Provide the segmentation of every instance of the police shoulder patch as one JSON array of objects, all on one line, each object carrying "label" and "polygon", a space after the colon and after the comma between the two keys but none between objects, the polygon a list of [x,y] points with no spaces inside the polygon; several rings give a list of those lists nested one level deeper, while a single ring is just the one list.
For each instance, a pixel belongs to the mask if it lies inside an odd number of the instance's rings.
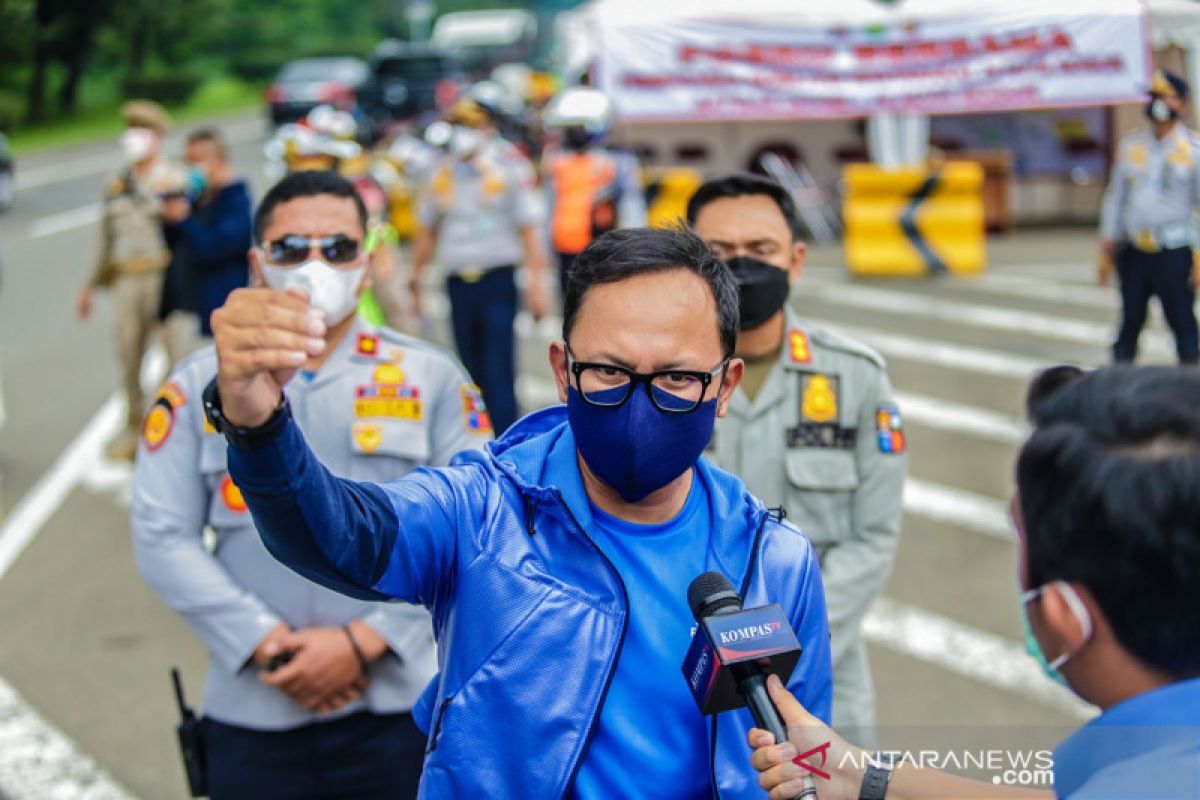
[{"label": "police shoulder patch", "polygon": [[177,410],[187,403],[187,395],[175,381],[167,381],[157,392],[143,423],[142,436],[148,451],[154,452],[164,445],[174,428]]},{"label": "police shoulder patch", "polygon": [[877,406],[875,416],[877,441],[880,452],[887,454],[900,454],[906,451],[906,437],[904,432],[902,418],[898,407],[894,404],[885,404]]},{"label": "police shoulder patch", "polygon": [[478,386],[471,384],[463,384],[460,388],[460,394],[465,428],[469,433],[489,436],[493,434],[493,426],[486,408],[481,391]]}]

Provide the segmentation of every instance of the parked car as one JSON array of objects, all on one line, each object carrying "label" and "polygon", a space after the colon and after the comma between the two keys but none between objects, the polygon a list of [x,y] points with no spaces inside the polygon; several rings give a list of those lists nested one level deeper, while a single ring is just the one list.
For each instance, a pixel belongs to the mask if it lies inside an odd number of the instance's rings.
[{"label": "parked car", "polygon": [[4,134],[0,133],[0,212],[7,210],[12,204],[15,192],[14,179],[14,167],[9,143]]},{"label": "parked car", "polygon": [[369,66],[362,59],[347,56],[338,57],[306,58],[290,62],[282,67],[276,79],[265,91],[265,98],[270,108],[271,120],[276,126],[301,119],[317,105],[328,104],[345,111],[352,111],[356,103],[358,90],[369,75]]},{"label": "parked car", "polygon": [[418,118],[451,103],[469,80],[458,52],[417,44],[389,40],[378,45],[370,60],[369,77],[359,89],[358,98],[360,115],[369,131],[368,138],[380,136],[391,122]]},{"label": "parked car", "polygon": [[531,12],[521,9],[495,9],[445,13],[438,18],[432,30],[431,41],[437,47],[457,50],[463,54],[464,63],[473,80],[485,79],[495,67],[508,63],[529,63],[537,47],[538,27],[536,18]]}]

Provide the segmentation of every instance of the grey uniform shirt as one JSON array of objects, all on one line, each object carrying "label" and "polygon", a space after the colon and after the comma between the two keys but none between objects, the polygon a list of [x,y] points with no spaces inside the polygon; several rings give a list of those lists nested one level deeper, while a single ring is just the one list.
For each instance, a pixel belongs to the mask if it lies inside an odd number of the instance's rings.
[{"label": "grey uniform shirt", "polygon": [[467,273],[509,264],[520,265],[524,256],[520,235],[520,228],[543,225],[546,208],[536,184],[535,174],[528,160],[507,141],[496,139],[488,143],[479,155],[469,161],[459,161],[446,156],[438,165],[421,193],[418,219],[423,227],[436,229],[438,234],[436,258],[448,275]]},{"label": "grey uniform shirt", "polygon": [[[802,529],[813,542],[821,562],[832,641],[832,659],[835,671],[835,722],[839,715],[839,687],[847,685],[846,669],[854,671],[860,684],[866,658],[847,658],[861,649],[860,622],[888,578],[901,527],[903,486],[907,470],[903,427],[881,356],[863,345],[835,334],[802,325],[788,309],[786,337],[780,356],[752,403],[740,389],[734,393],[726,416],[717,420],[708,456],[723,468],[741,477],[751,492],[769,507],[784,506],[788,519]],[[870,705],[869,673],[861,693]],[[863,714],[856,714],[845,721],[864,725]]]},{"label": "grey uniform shirt", "polygon": [[[365,708],[382,714],[409,710],[437,670],[430,615],[422,608],[406,604],[363,602],[323,588],[281,565],[266,550],[226,466],[226,441],[205,423],[200,397],[218,365],[211,346],[186,359],[161,389],[147,417],[134,473],[132,527],[135,556],[144,578],[185,621],[206,645],[210,655],[204,698],[204,712],[221,722],[262,730],[289,729],[319,718],[279,691],[260,682],[248,659],[266,634],[282,621],[294,628],[337,626],[362,618],[386,640],[391,651],[371,666],[372,683],[360,699],[337,712],[337,716]],[[391,481],[422,465],[443,466],[461,449],[482,447],[492,434],[478,394],[455,359],[428,343],[358,321],[316,374],[299,373],[285,388],[296,421],[317,457],[336,475],[359,481]],[[202,538],[206,525],[215,531],[215,551],[209,552]]]},{"label": "grey uniform shirt", "polygon": [[1191,211],[1200,203],[1200,135],[1177,122],[1171,132],[1160,142],[1149,127],[1132,133],[1122,140],[1103,203],[1100,230],[1103,237],[1132,244],[1146,251],[1196,245]]}]

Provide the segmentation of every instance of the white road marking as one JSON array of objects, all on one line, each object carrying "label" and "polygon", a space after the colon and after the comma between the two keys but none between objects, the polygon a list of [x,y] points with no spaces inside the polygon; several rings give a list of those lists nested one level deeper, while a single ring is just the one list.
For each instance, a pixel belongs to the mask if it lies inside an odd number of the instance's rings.
[{"label": "white road marking", "polygon": [[[66,800],[126,800],[132,796],[91,759],[79,751],[72,741],[40,717],[4,679],[0,677],[0,795],[11,800],[43,800],[51,797]],[[47,470],[13,508],[0,527],[0,580],[8,571],[78,484],[98,472],[110,478],[123,472],[120,466],[103,469],[102,451],[106,442],[120,430],[125,418],[125,400],[119,392],[110,396]],[[161,346],[150,350],[143,364],[141,378],[145,387],[155,386],[166,366],[166,358]]]},{"label": "white road marking", "polygon": [[863,634],[868,641],[1004,691],[1027,698],[1081,720],[1092,718],[1097,711],[1080,700],[1068,690],[1051,682],[1026,652],[1023,645],[994,634],[974,628],[945,617],[881,596],[864,619]]},{"label": "white road marking", "polygon": [[965,490],[909,476],[905,484],[903,503],[905,512],[934,521],[952,525],[968,531],[982,534],[1015,544],[1015,535],[1010,523],[1007,505],[1004,501]]},{"label": "white road marking", "polygon": [[1038,371],[1061,361],[1045,360],[988,349],[955,344],[946,341],[905,336],[894,332],[826,320],[805,315],[804,319],[819,327],[842,333],[872,347],[884,355],[962,371],[1027,381]]},{"label": "white road marking", "polygon": [[50,215],[37,219],[30,224],[28,238],[35,239],[58,234],[73,229],[93,224],[99,221],[101,217],[101,203],[93,203],[82,207]]},{"label": "white road marking", "polygon": [[73,743],[49,724],[28,705],[7,682],[0,678],[0,794],[11,800],[132,800],[133,796],[93,760],[78,750]]},{"label": "white road marking", "polygon": [[[0,527],[0,580],[4,576],[81,479],[99,459],[105,443],[119,430],[124,418],[124,399],[118,394],[114,394],[105,402],[82,430],[27,493],[17,502]],[[4,752],[0,751],[0,761]]]},{"label": "white road marking", "polygon": [[894,396],[905,418],[930,428],[963,434],[1003,444],[1022,444],[1028,435],[1028,426],[1016,418],[985,409],[926,396],[897,391]]},{"label": "white road marking", "polygon": [[[102,153],[79,157],[39,167],[17,169],[15,187],[17,192],[75,179],[85,176],[117,171],[122,165],[122,157],[117,150],[109,150]],[[252,119],[224,126],[218,125],[225,136],[228,144],[235,145],[261,137],[264,132],[264,122],[260,119]],[[182,133],[168,138],[165,144],[168,152],[179,149],[186,137]]]},{"label": "white road marking", "polygon": [[[807,296],[844,306],[902,316],[917,317],[976,328],[1028,335],[1099,347],[1107,347],[1113,339],[1114,330],[1112,325],[1028,311],[932,297],[906,291],[812,281],[808,286]],[[1140,339],[1141,349],[1148,354],[1171,357],[1174,353],[1173,343],[1160,332],[1146,330]]]}]

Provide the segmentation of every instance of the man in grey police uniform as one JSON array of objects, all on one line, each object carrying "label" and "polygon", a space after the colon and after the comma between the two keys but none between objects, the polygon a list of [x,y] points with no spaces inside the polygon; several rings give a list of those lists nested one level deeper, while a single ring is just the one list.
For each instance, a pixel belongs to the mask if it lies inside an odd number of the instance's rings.
[{"label": "man in grey police uniform", "polygon": [[547,312],[549,299],[543,282],[547,262],[543,227],[545,210],[532,167],[526,157],[496,133],[496,109],[475,97],[460,99],[447,114],[454,127],[444,156],[421,194],[419,213],[420,229],[413,243],[410,281],[415,312],[421,317],[420,278],[435,254],[445,272],[455,346],[465,367],[484,393],[497,433],[501,433],[517,419],[515,337],[513,327],[519,304],[515,270],[522,262],[527,270],[525,301],[531,315],[539,321]]},{"label": "man in grey police uniform", "polygon": [[767,506],[780,506],[814,543],[821,561],[831,631],[834,674],[833,723],[839,729],[870,740],[874,725],[874,691],[860,624],[889,576],[900,531],[906,463],[904,431],[881,356],[862,344],[803,323],[786,304],[790,286],[802,270],[806,245],[797,239],[795,206],[788,193],[775,183],[756,176],[736,175],[705,182],[688,202],[688,223],[733,270],[741,291],[742,319],[736,353],[746,361],[745,375],[724,418],[718,420],[708,456],[720,466],[738,475]]},{"label": "man in grey police uniform", "polygon": [[[321,797],[396,798],[416,795],[426,741],[408,713],[436,670],[435,644],[427,611],[412,605],[362,602],[318,586],[276,562],[265,549],[239,492],[227,473],[225,439],[204,422],[202,392],[217,370],[216,352],[210,346],[185,360],[158,393],[144,424],[134,479],[132,524],[135,553],[144,578],[203,640],[211,653],[203,704],[211,797]],[[295,415],[314,449],[334,473],[355,480],[389,481],[421,465],[446,465],[459,450],[483,446],[492,430],[478,392],[452,357],[426,342],[365,324],[354,312],[369,257],[360,252],[366,214],[351,184],[332,173],[308,172],[287,176],[266,195],[258,211],[251,261],[255,284],[280,288],[302,288],[325,314],[313,320],[308,361],[286,390]],[[216,531],[212,552],[204,544],[204,528]]]},{"label": "man in grey police uniform", "polygon": [[1145,111],[1149,125],[1123,138],[1102,207],[1098,275],[1101,286],[1109,283],[1115,267],[1122,301],[1122,320],[1112,351],[1114,362],[1130,362],[1136,358],[1139,335],[1145,322],[1150,297],[1158,296],[1165,318],[1174,335],[1178,358],[1181,364],[1196,364],[1200,357],[1200,336],[1194,309],[1199,274],[1193,252],[1199,245],[1193,213],[1200,204],[1200,135],[1186,127],[1179,119],[1189,95],[1188,83],[1173,73],[1155,70]]}]

